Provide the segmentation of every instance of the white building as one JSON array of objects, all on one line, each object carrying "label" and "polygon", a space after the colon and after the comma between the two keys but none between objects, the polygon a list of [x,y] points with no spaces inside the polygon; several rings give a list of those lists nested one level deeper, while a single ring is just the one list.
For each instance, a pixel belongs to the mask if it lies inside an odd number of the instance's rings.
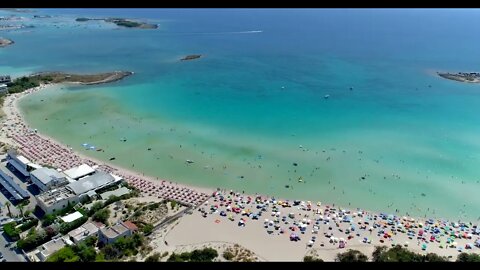
[{"label": "white building", "polygon": [[49,168],[40,168],[30,172],[30,178],[33,183],[43,192],[47,191],[53,187],[59,187],[68,184],[66,177],[61,173],[53,169]]},{"label": "white building", "polygon": [[82,178],[79,180],[62,187],[48,191],[36,197],[38,205],[45,213],[50,213],[62,209],[68,205],[68,203],[75,204],[81,201],[85,197],[91,197],[92,195],[96,195],[95,191],[102,188],[112,186],[120,183],[123,179],[120,177],[107,173],[99,171],[89,176]]},{"label": "white building", "polygon": [[17,155],[16,151],[9,150],[11,151],[8,151],[7,159],[8,163],[12,166],[25,177],[29,177],[30,175],[30,171],[31,171],[35,169],[42,168],[42,167],[38,165],[33,163],[22,155]]},{"label": "white building", "polygon": [[101,223],[93,222],[88,222],[76,229],[68,233],[70,240],[77,244],[83,241],[87,238],[91,236],[98,236],[99,232],[99,230],[105,228],[105,225]]},{"label": "white building", "polygon": [[86,164],[82,164],[82,165],[63,171],[63,173],[72,179],[77,180],[81,178],[89,175],[93,175],[95,173],[95,169]]},{"label": "white building", "polygon": [[0,83],[4,84],[6,83],[10,83],[11,81],[11,77],[8,75],[0,75]]},{"label": "white building", "polygon": [[27,254],[28,259],[33,262],[39,262],[37,261],[43,262],[47,260],[49,256],[50,256],[54,253],[67,245],[73,245],[73,242],[68,239],[68,237],[63,237],[61,238],[53,239],[46,243],[40,246],[35,250],[34,251]]},{"label": "white building", "polygon": [[60,210],[66,207],[68,203],[72,204],[76,204],[81,200],[75,193],[64,186],[56,189],[49,190],[37,196],[36,197],[37,205],[47,214]]},{"label": "white building", "polygon": [[125,221],[127,222],[120,222],[110,227],[101,229],[99,232],[99,241],[105,244],[108,244],[113,243],[117,240],[122,237],[130,236],[131,235],[138,230],[138,227],[130,221]]}]

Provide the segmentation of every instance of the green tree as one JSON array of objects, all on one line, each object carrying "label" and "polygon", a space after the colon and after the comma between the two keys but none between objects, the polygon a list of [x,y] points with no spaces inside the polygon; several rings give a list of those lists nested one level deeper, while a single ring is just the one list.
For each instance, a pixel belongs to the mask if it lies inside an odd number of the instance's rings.
[{"label": "green tree", "polygon": [[17,223],[15,222],[11,222],[3,225],[3,230],[6,235],[13,240],[16,241],[19,239],[19,235],[21,232],[22,231],[17,228],[16,229]]},{"label": "green tree", "polygon": [[95,202],[92,206],[89,211],[89,216],[91,216],[104,207],[104,204],[101,202]]},{"label": "green tree", "polygon": [[312,256],[305,256],[303,260],[305,262],[325,262],[322,259],[316,258]]},{"label": "green tree", "polygon": [[154,228],[152,224],[147,224],[142,228],[142,232],[146,235],[150,234],[153,230],[153,228]]},{"label": "green tree", "polygon": [[177,202],[176,201],[172,201],[170,202],[171,204],[171,210],[174,210],[175,206],[176,208]]},{"label": "green tree", "polygon": [[223,258],[227,260],[227,261],[231,261],[234,257],[234,254],[232,252],[228,251],[224,251],[223,255],[222,253]]},{"label": "green tree", "polygon": [[46,227],[54,223],[56,219],[56,216],[51,214],[46,214],[42,219],[42,226],[45,227]]},{"label": "green tree", "polygon": [[218,253],[215,249],[211,248],[203,248],[205,249],[195,250],[191,252],[186,252],[179,254],[174,253],[166,260],[169,262],[211,262],[216,258],[218,257]]},{"label": "green tree", "polygon": [[443,259],[446,260],[446,258],[438,256],[433,255],[429,255],[425,256],[408,250],[399,245],[389,249],[384,246],[380,247],[376,247],[372,255],[374,262],[419,262],[438,261]]},{"label": "green tree", "polygon": [[92,218],[95,221],[101,222],[107,225],[109,216],[110,216],[110,210],[107,208],[99,210],[92,216]]},{"label": "green tree", "polygon": [[346,252],[337,254],[335,261],[340,262],[366,262],[368,261],[368,257],[364,254],[357,250],[349,250]]},{"label": "green tree", "polygon": [[480,255],[472,253],[470,254],[464,253],[460,253],[458,256],[456,261],[459,262],[480,262]]},{"label": "green tree", "polygon": [[24,205],[23,204],[19,204],[17,208],[18,208],[21,214],[22,219],[24,215],[24,213],[23,215]]},{"label": "green tree", "polygon": [[425,255],[424,260],[426,262],[447,262],[449,261],[448,258],[444,257],[434,253],[427,253],[429,254]]},{"label": "green tree", "polygon": [[160,253],[155,253],[145,259],[145,262],[159,262],[160,258]]},{"label": "green tree", "polygon": [[88,246],[85,244],[80,244],[72,248],[75,252],[80,258],[82,262],[94,262],[96,257],[96,252],[94,248],[95,247]]},{"label": "green tree", "polygon": [[80,256],[76,255],[74,251],[71,247],[67,246],[59,250],[51,255],[47,260],[47,262],[76,262],[80,261]]}]

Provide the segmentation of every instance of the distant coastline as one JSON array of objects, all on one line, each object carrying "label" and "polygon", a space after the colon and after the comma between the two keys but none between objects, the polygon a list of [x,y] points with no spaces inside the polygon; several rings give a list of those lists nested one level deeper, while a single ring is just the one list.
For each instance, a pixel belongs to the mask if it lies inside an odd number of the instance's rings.
[{"label": "distant coastline", "polygon": [[72,74],[60,72],[42,72],[30,75],[30,78],[36,78],[40,80],[46,80],[52,83],[76,83],[84,85],[93,85],[113,82],[117,81],[134,74],[133,72],[127,71],[115,71],[113,72],[102,73],[96,74],[87,74],[83,75],[77,74]]},{"label": "distant coastline", "polygon": [[100,18],[98,19],[92,18],[81,17],[76,19],[77,22],[85,22],[93,20],[94,21],[103,21],[111,23],[115,23],[118,26],[130,28],[150,29],[154,29],[158,28],[158,25],[154,24],[145,23],[123,18]]},{"label": "distant coastline", "polygon": [[437,72],[438,75],[443,78],[456,81],[470,83],[480,83],[480,72],[469,72],[447,73]]},{"label": "distant coastline", "polygon": [[133,74],[133,72],[125,71],[114,71],[105,73],[81,75],[77,74],[71,74],[59,72],[43,72],[37,73],[27,76],[17,78],[11,82],[7,83],[8,91],[10,94],[15,93],[20,93],[29,89],[32,88],[38,87],[43,84],[51,84],[68,83],[86,85],[93,85],[114,82],[122,79]]}]

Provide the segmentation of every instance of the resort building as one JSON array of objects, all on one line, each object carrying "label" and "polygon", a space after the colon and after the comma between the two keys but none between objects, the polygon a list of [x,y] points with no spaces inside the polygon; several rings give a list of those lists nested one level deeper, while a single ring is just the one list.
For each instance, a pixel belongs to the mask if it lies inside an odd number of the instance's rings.
[{"label": "resort building", "polygon": [[20,187],[13,179],[13,177],[0,170],[0,185],[4,187],[12,196],[13,200],[22,200],[30,198],[30,197],[29,193]]},{"label": "resort building", "polygon": [[92,175],[95,173],[95,169],[86,164],[82,164],[82,165],[63,171],[64,174],[70,178],[76,180],[78,180],[83,177],[87,176]]},{"label": "resort building", "polygon": [[68,205],[68,203],[73,204],[77,204],[79,201],[79,196],[78,196],[70,190],[64,186],[56,189],[49,190],[37,196],[36,197],[37,205],[47,214],[54,212],[62,209]]},{"label": "resort building", "polygon": [[82,178],[79,180],[74,182],[67,185],[66,188],[70,190],[80,198],[80,199],[87,195],[89,196],[94,195],[96,190],[112,186],[120,183],[123,179],[115,176],[111,174],[99,171],[92,175]]},{"label": "resort building", "polygon": [[6,84],[11,82],[11,77],[8,75],[0,75],[0,84]]},{"label": "resort building", "polygon": [[106,245],[106,244],[110,244],[118,240],[119,238],[129,236],[131,235],[138,230],[137,226],[131,222],[129,221],[125,221],[127,222],[120,222],[110,227],[101,229],[99,232],[99,241]]},{"label": "resort building", "polygon": [[54,187],[59,187],[65,185],[69,183],[64,174],[61,173],[53,169],[49,168],[40,168],[30,172],[30,178],[33,183],[43,192],[44,192]]},{"label": "resort building", "polygon": [[76,229],[68,233],[69,238],[72,242],[76,244],[80,243],[90,236],[98,236],[100,229],[106,228],[105,227],[105,225],[101,223],[95,222],[88,222]]},{"label": "resort building", "polygon": [[68,239],[68,237],[63,236],[65,237],[50,240],[50,241],[40,246],[35,250],[34,251],[27,254],[27,258],[32,262],[43,262],[47,260],[50,255],[51,255],[62,248],[68,245],[73,245],[73,242]]},{"label": "resort building", "polygon": [[96,190],[116,185],[123,181],[122,177],[99,171],[92,175],[88,176],[64,186],[46,192],[37,197],[38,206],[46,213],[50,213],[62,209],[68,205],[68,203],[75,204],[87,197],[91,198],[97,195]]},{"label": "resort building", "polygon": [[42,167],[38,165],[33,163],[22,155],[18,155],[14,150],[9,150],[7,156],[7,164],[11,165],[11,166],[25,177],[29,177],[30,175],[30,171],[34,170],[35,169],[40,168]]}]

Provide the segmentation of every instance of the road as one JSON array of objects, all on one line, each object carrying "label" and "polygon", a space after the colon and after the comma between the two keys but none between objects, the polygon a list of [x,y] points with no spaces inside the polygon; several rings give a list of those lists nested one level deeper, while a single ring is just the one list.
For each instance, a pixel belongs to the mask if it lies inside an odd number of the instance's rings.
[{"label": "road", "polygon": [[5,246],[8,242],[3,233],[2,231],[2,233],[0,236],[0,251],[3,255],[7,262],[26,262],[26,260],[25,258],[20,251],[12,250],[9,249],[9,247],[5,247]]}]

